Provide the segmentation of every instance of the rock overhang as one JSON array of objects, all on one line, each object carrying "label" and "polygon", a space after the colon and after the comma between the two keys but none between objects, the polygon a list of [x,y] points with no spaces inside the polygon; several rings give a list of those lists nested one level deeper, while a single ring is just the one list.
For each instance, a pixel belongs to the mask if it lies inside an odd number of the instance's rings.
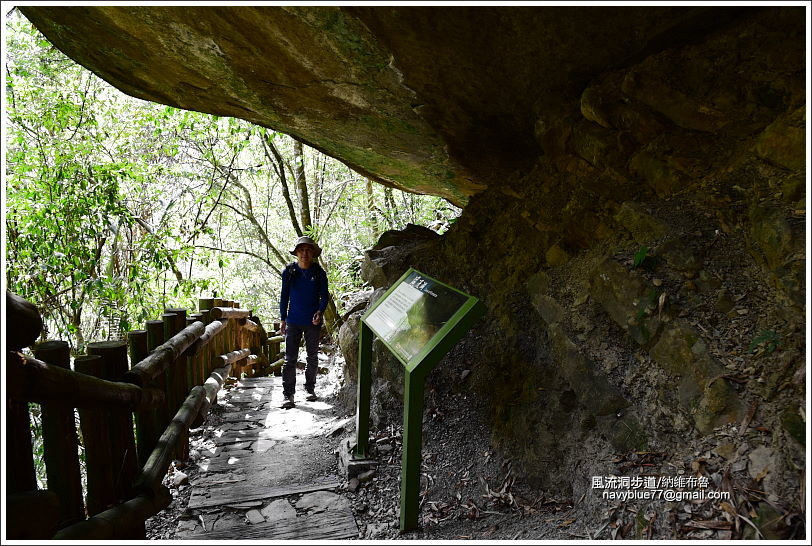
[{"label": "rock overhang", "polygon": [[499,7],[489,6],[427,7],[301,6],[297,7],[241,6],[26,6],[19,9],[54,45],[122,91],[143,99],[187,109],[241,118],[294,136],[309,145],[340,160],[375,181],[412,192],[439,195],[459,206],[512,171],[530,166],[542,153],[535,134],[576,107],[581,92],[593,77],[665,47],[700,38],[761,8],[685,6],[551,6]]}]

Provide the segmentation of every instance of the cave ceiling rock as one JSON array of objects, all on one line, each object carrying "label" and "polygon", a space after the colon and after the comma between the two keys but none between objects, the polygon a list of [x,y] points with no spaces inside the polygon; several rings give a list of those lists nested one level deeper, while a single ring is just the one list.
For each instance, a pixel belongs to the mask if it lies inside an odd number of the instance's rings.
[{"label": "cave ceiling rock", "polygon": [[756,8],[687,6],[521,6],[391,7],[343,6],[75,6],[39,5],[18,8],[56,47],[128,95],[176,107],[238,118],[291,135],[346,164],[375,181],[412,192],[442,196],[459,205],[513,171],[532,164],[541,153],[533,130],[575,107],[590,80],[605,71],[628,64],[661,49],[700,38]]}]

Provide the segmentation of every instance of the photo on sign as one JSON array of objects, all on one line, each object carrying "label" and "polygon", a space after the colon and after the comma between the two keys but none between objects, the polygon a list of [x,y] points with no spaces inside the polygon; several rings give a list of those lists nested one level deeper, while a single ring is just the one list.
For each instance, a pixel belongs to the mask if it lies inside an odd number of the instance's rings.
[{"label": "photo on sign", "polygon": [[468,299],[466,295],[460,293],[417,272],[412,272],[377,306],[365,321],[373,330],[404,362],[408,362],[426,346],[434,336]]}]

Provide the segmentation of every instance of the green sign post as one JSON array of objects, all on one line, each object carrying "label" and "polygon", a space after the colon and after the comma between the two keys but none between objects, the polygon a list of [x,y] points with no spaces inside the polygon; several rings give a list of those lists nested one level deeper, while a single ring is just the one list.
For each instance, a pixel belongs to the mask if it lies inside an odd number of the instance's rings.
[{"label": "green sign post", "polygon": [[403,446],[401,482],[400,523],[401,532],[416,529],[418,524],[424,385],[425,378],[441,359],[485,312],[485,306],[477,299],[411,268],[362,316],[359,344],[357,415],[357,440],[354,455],[355,459],[366,459],[368,455],[369,417],[371,389],[372,336],[377,336],[405,367]]}]

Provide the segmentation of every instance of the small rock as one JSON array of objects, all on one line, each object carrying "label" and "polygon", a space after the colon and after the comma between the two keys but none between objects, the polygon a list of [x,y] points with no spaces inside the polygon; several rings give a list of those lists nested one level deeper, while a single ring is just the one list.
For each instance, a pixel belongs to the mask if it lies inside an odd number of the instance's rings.
[{"label": "small rock", "polygon": [[286,498],[281,498],[273,501],[260,511],[261,513],[267,521],[275,521],[292,518],[296,518],[297,514],[295,509]]},{"label": "small rock", "polygon": [[296,504],[296,509],[307,511],[314,513],[318,513],[330,510],[339,510],[349,506],[349,502],[344,496],[326,491],[315,491],[317,492],[307,493],[302,496]]},{"label": "small rock", "polygon": [[261,523],[265,521],[264,517],[259,510],[253,509],[246,512],[246,517],[249,523],[253,525]]},{"label": "small rock", "polygon": [[773,464],[772,458],[773,456],[773,450],[765,446],[759,446],[747,455],[750,461],[748,467],[748,471],[751,477],[755,479],[762,479],[766,476]]},{"label": "small rock", "polygon": [[653,285],[658,287],[662,285],[663,283],[664,282],[660,279],[656,278],[652,280]]},{"label": "small rock", "polygon": [[376,469],[372,469],[359,474],[357,478],[362,483],[364,483],[370,481],[374,477],[376,473]]},{"label": "small rock", "polygon": [[359,479],[354,477],[349,480],[348,485],[348,491],[353,492],[357,490],[360,485],[360,483]]},{"label": "small rock", "polygon": [[372,538],[379,537],[382,533],[386,531],[388,524],[384,522],[381,523],[371,524],[367,526],[367,538]]},{"label": "small rock", "polygon": [[185,485],[189,483],[188,475],[180,471],[174,473],[172,482],[174,487],[178,487],[182,485]]},{"label": "small rock", "polygon": [[744,471],[747,467],[747,460],[742,458],[741,458],[731,465],[731,471],[733,472],[737,472]]},{"label": "small rock", "polygon": [[463,370],[460,376],[460,380],[463,381],[466,379],[471,372],[471,370],[467,369],[465,370]]},{"label": "small rock", "polygon": [[717,446],[714,450],[717,454],[727,460],[731,460],[735,456],[736,452],[736,446],[729,442],[723,442]]}]

